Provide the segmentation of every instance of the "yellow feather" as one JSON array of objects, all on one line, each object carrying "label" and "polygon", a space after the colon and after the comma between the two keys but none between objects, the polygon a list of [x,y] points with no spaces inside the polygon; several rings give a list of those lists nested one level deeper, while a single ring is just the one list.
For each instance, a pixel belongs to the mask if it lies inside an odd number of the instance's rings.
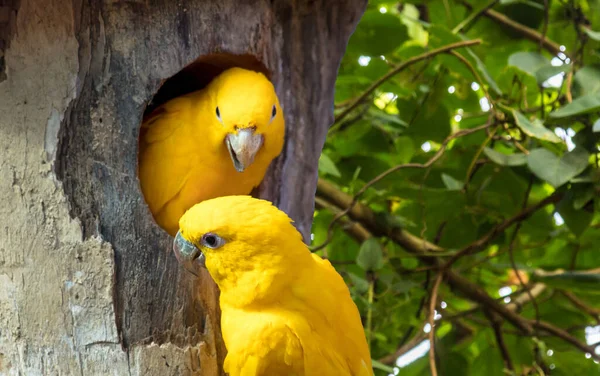
[{"label": "yellow feather", "polygon": [[[181,236],[204,253],[206,267],[220,288],[220,304],[222,312],[222,334],[228,351],[224,368],[231,376],[294,375],[336,375],[373,376],[369,351],[358,311],[342,278],[329,263],[309,251],[288,216],[269,202],[245,196],[230,196],[208,200],[194,206],[180,220]],[[205,233],[217,234],[225,243],[215,250],[203,245],[202,238]]]},{"label": "yellow feather", "polygon": [[[178,229],[178,221],[185,211],[198,202],[219,196],[247,194],[261,182],[270,163],[282,150],[284,138],[284,118],[273,86],[263,74],[238,68],[232,68],[219,75],[205,89],[173,99],[158,107],[144,120],[140,134],[139,175],[142,192],[157,223],[174,236]],[[239,129],[255,127],[255,133],[264,136],[263,146],[257,152],[253,163],[243,172],[236,172],[225,141],[228,134],[238,134]],[[221,116],[220,121],[216,115],[217,106]],[[276,116],[272,118],[273,105],[276,109]]]}]

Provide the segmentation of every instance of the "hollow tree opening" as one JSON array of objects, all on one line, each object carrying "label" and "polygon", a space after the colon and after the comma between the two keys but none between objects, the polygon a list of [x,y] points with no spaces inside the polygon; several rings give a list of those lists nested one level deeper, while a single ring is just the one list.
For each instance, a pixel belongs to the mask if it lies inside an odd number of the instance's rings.
[{"label": "hollow tree opening", "polygon": [[267,69],[255,56],[219,53],[202,56],[165,81],[146,108],[140,130],[138,157],[138,177],[145,200],[157,224],[173,237],[177,233],[179,219],[186,211],[199,202],[221,196],[250,194],[252,190],[260,184],[272,160],[277,157],[283,148],[284,136],[284,116]]},{"label": "hollow tree opening", "polygon": [[202,89],[217,76],[227,69],[237,67],[259,72],[264,74],[270,81],[271,73],[261,61],[255,56],[249,54],[237,55],[226,53],[213,53],[198,57],[197,59],[166,80],[164,82],[148,104],[144,112],[144,116],[148,115],[158,106],[173,98],[193,92]]}]

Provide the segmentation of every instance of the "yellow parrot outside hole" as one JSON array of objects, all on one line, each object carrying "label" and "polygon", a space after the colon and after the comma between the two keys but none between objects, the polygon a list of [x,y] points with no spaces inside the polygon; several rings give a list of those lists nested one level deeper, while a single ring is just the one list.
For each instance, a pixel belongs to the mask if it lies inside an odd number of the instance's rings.
[{"label": "yellow parrot outside hole", "polygon": [[142,191],[149,208],[157,223],[174,237],[178,229],[178,221],[185,211],[198,202],[221,196],[247,194],[261,182],[271,161],[281,153],[284,141],[284,117],[272,83],[263,74],[239,68],[231,68],[220,74],[203,89],[171,100],[156,108],[143,122],[140,133],[139,154],[139,178]]},{"label": "yellow parrot outside hole", "polygon": [[173,244],[175,254],[184,267],[196,275],[200,266],[206,267],[220,289],[221,325],[223,337],[228,352],[224,364],[224,370],[231,376],[373,376],[373,371],[368,347],[358,311],[342,278],[329,262],[310,252],[289,217],[269,202],[246,196],[229,196],[208,200],[191,207],[180,220],[180,227]]}]

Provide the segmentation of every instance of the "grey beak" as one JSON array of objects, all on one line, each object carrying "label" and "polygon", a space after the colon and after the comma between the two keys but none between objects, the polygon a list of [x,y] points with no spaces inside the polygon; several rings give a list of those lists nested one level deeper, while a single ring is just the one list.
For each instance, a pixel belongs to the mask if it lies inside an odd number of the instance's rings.
[{"label": "grey beak", "polygon": [[262,145],[264,140],[262,135],[258,134],[255,134],[255,127],[251,128],[243,128],[237,131],[237,133],[231,133],[226,136],[226,144],[235,169],[239,172],[242,172],[252,164],[257,153]]},{"label": "grey beak", "polygon": [[198,276],[198,266],[205,267],[205,256],[195,245],[188,241],[181,235],[180,231],[178,231],[173,242],[173,250],[178,261],[186,270],[195,275]]}]

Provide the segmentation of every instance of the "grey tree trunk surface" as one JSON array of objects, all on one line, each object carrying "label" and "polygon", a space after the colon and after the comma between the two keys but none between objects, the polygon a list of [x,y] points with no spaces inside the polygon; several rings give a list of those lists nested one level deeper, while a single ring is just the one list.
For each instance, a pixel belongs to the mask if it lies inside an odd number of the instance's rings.
[{"label": "grey tree trunk surface", "polygon": [[334,84],[339,64],[349,38],[366,6],[366,0],[242,0],[138,0],[120,1],[0,0],[0,375],[219,375],[225,352],[220,335],[216,287],[207,273],[197,280],[181,270],[170,250],[172,239],[155,224],[141,194],[137,177],[137,142],[140,122],[146,109],[176,95],[199,88],[213,76],[232,64],[266,72],[274,83],[285,113],[287,131],[284,152],[272,165],[257,194],[274,202],[291,216],[305,239],[309,239],[316,185],[318,160],[332,116]]}]

